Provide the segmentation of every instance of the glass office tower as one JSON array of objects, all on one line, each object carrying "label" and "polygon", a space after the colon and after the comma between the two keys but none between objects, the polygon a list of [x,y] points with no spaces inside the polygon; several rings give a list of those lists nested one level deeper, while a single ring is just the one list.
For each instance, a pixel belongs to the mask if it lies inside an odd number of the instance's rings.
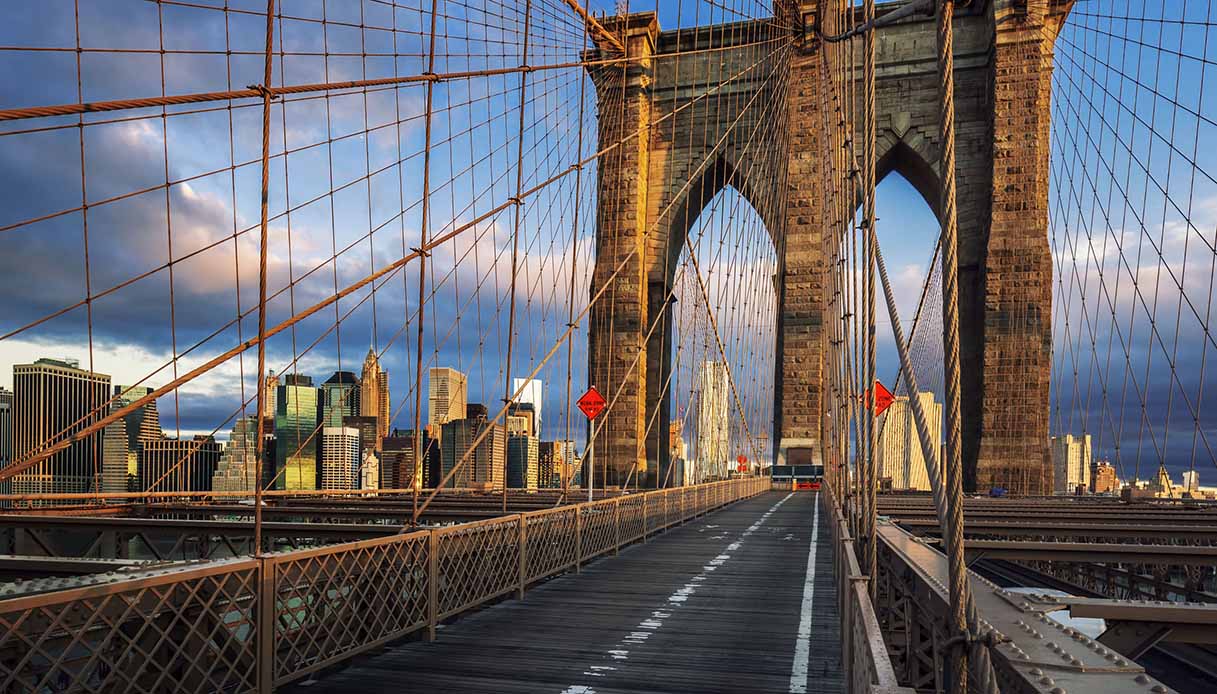
[{"label": "glass office tower", "polygon": [[277,387],[275,422],[276,446],[274,488],[282,490],[317,490],[317,464],[320,435],[318,428],[320,410],[319,391],[308,376],[287,373]]}]

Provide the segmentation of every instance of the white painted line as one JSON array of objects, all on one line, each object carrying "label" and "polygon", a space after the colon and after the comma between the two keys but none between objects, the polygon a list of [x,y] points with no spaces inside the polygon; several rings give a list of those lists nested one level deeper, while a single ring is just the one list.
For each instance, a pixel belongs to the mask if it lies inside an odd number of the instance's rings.
[{"label": "white painted line", "polygon": [[[731,559],[729,552],[737,551],[748,537],[760,529],[772,514],[794,495],[793,492],[786,495],[763,514],[720,554],[703,567],[701,572],[668,597],[664,607],[669,608],[680,608],[698,590],[698,584],[705,581],[708,573],[713,571]],[[633,631],[623,637],[607,654],[612,660],[621,661],[628,660],[630,651],[626,646],[643,646],[650,635],[664,626],[664,620],[672,616],[672,612],[661,609],[653,611],[649,617],[642,620]],[[581,674],[591,677],[603,677],[606,670],[616,670],[616,667],[592,665]],[[571,685],[560,694],[595,694],[595,690],[587,685]],[[723,539],[715,536],[709,539]],[[705,527],[718,528],[718,525]],[[818,523],[818,505],[816,519]]]},{"label": "white painted line", "polygon": [[789,691],[793,694],[806,694],[809,674],[810,643],[814,590],[816,554],[817,546],[819,509],[818,498],[819,492],[815,492],[815,498],[811,534],[800,616],[800,621],[797,636],[791,674]]}]

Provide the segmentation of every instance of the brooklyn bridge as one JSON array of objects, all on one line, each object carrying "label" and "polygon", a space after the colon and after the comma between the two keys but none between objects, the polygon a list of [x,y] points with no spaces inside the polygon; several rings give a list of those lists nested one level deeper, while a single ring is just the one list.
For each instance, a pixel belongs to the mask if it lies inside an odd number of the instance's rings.
[{"label": "brooklyn bridge", "polygon": [[1217,258],[1217,8],[1205,0],[530,0],[61,0],[0,6],[0,483],[0,692],[15,692],[909,692],[1202,692],[1217,689],[1217,497],[1214,417],[1206,414]]}]

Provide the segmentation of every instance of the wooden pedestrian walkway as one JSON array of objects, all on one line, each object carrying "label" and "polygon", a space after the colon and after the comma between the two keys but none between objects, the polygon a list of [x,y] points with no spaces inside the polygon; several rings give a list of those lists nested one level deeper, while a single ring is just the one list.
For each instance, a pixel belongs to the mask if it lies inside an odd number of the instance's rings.
[{"label": "wooden pedestrian walkway", "polygon": [[654,692],[842,692],[839,628],[828,519],[816,512],[816,492],[770,492],[707,515],[641,544],[635,545],[529,591],[523,601],[508,600],[440,628],[435,642],[409,642],[354,661],[346,668],[293,686],[290,691],[305,693],[429,692],[595,694]]}]

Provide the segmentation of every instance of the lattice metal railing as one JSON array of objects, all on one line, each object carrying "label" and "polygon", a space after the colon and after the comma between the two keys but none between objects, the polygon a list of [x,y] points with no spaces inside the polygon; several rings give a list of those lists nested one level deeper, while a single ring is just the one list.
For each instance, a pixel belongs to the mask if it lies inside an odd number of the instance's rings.
[{"label": "lattice metal railing", "polygon": [[715,508],[769,490],[768,478],[752,478],[636,494],[394,536],[250,558],[211,562],[125,578],[112,575],[83,579],[97,582],[63,591],[52,582],[36,593],[0,601],[0,692],[236,692],[267,691],[412,633],[424,631],[433,638],[437,622],[511,594],[522,595],[528,585],[573,569],[591,559]]},{"label": "lattice metal railing", "polygon": [[632,542],[643,539],[645,532],[645,517],[647,500],[649,495],[640,494],[617,498],[620,535],[620,543]]},{"label": "lattice metal railing", "polygon": [[575,507],[563,507],[548,511],[544,511],[527,515],[525,533],[526,580],[534,581],[574,567],[578,560],[579,552],[577,530],[579,509]]},{"label": "lattice metal railing", "polygon": [[266,566],[274,585],[274,677],[277,682],[293,679],[426,626],[429,618],[428,606],[430,579],[431,532],[425,531],[319,549],[284,553],[266,558]]},{"label": "lattice metal railing", "polygon": [[66,590],[28,595],[0,602],[0,691],[7,692],[235,692],[252,690],[257,686],[256,641],[258,636],[259,560],[247,559],[217,562]]},{"label": "lattice metal railing", "polygon": [[579,505],[579,521],[581,525],[581,553],[583,558],[589,559],[616,548],[617,544],[616,508],[615,500],[605,500]]},{"label": "lattice metal railing", "polygon": [[521,515],[507,517],[449,527],[436,531],[438,571],[437,578],[439,619],[442,619],[503,595],[519,587],[520,573]]}]

